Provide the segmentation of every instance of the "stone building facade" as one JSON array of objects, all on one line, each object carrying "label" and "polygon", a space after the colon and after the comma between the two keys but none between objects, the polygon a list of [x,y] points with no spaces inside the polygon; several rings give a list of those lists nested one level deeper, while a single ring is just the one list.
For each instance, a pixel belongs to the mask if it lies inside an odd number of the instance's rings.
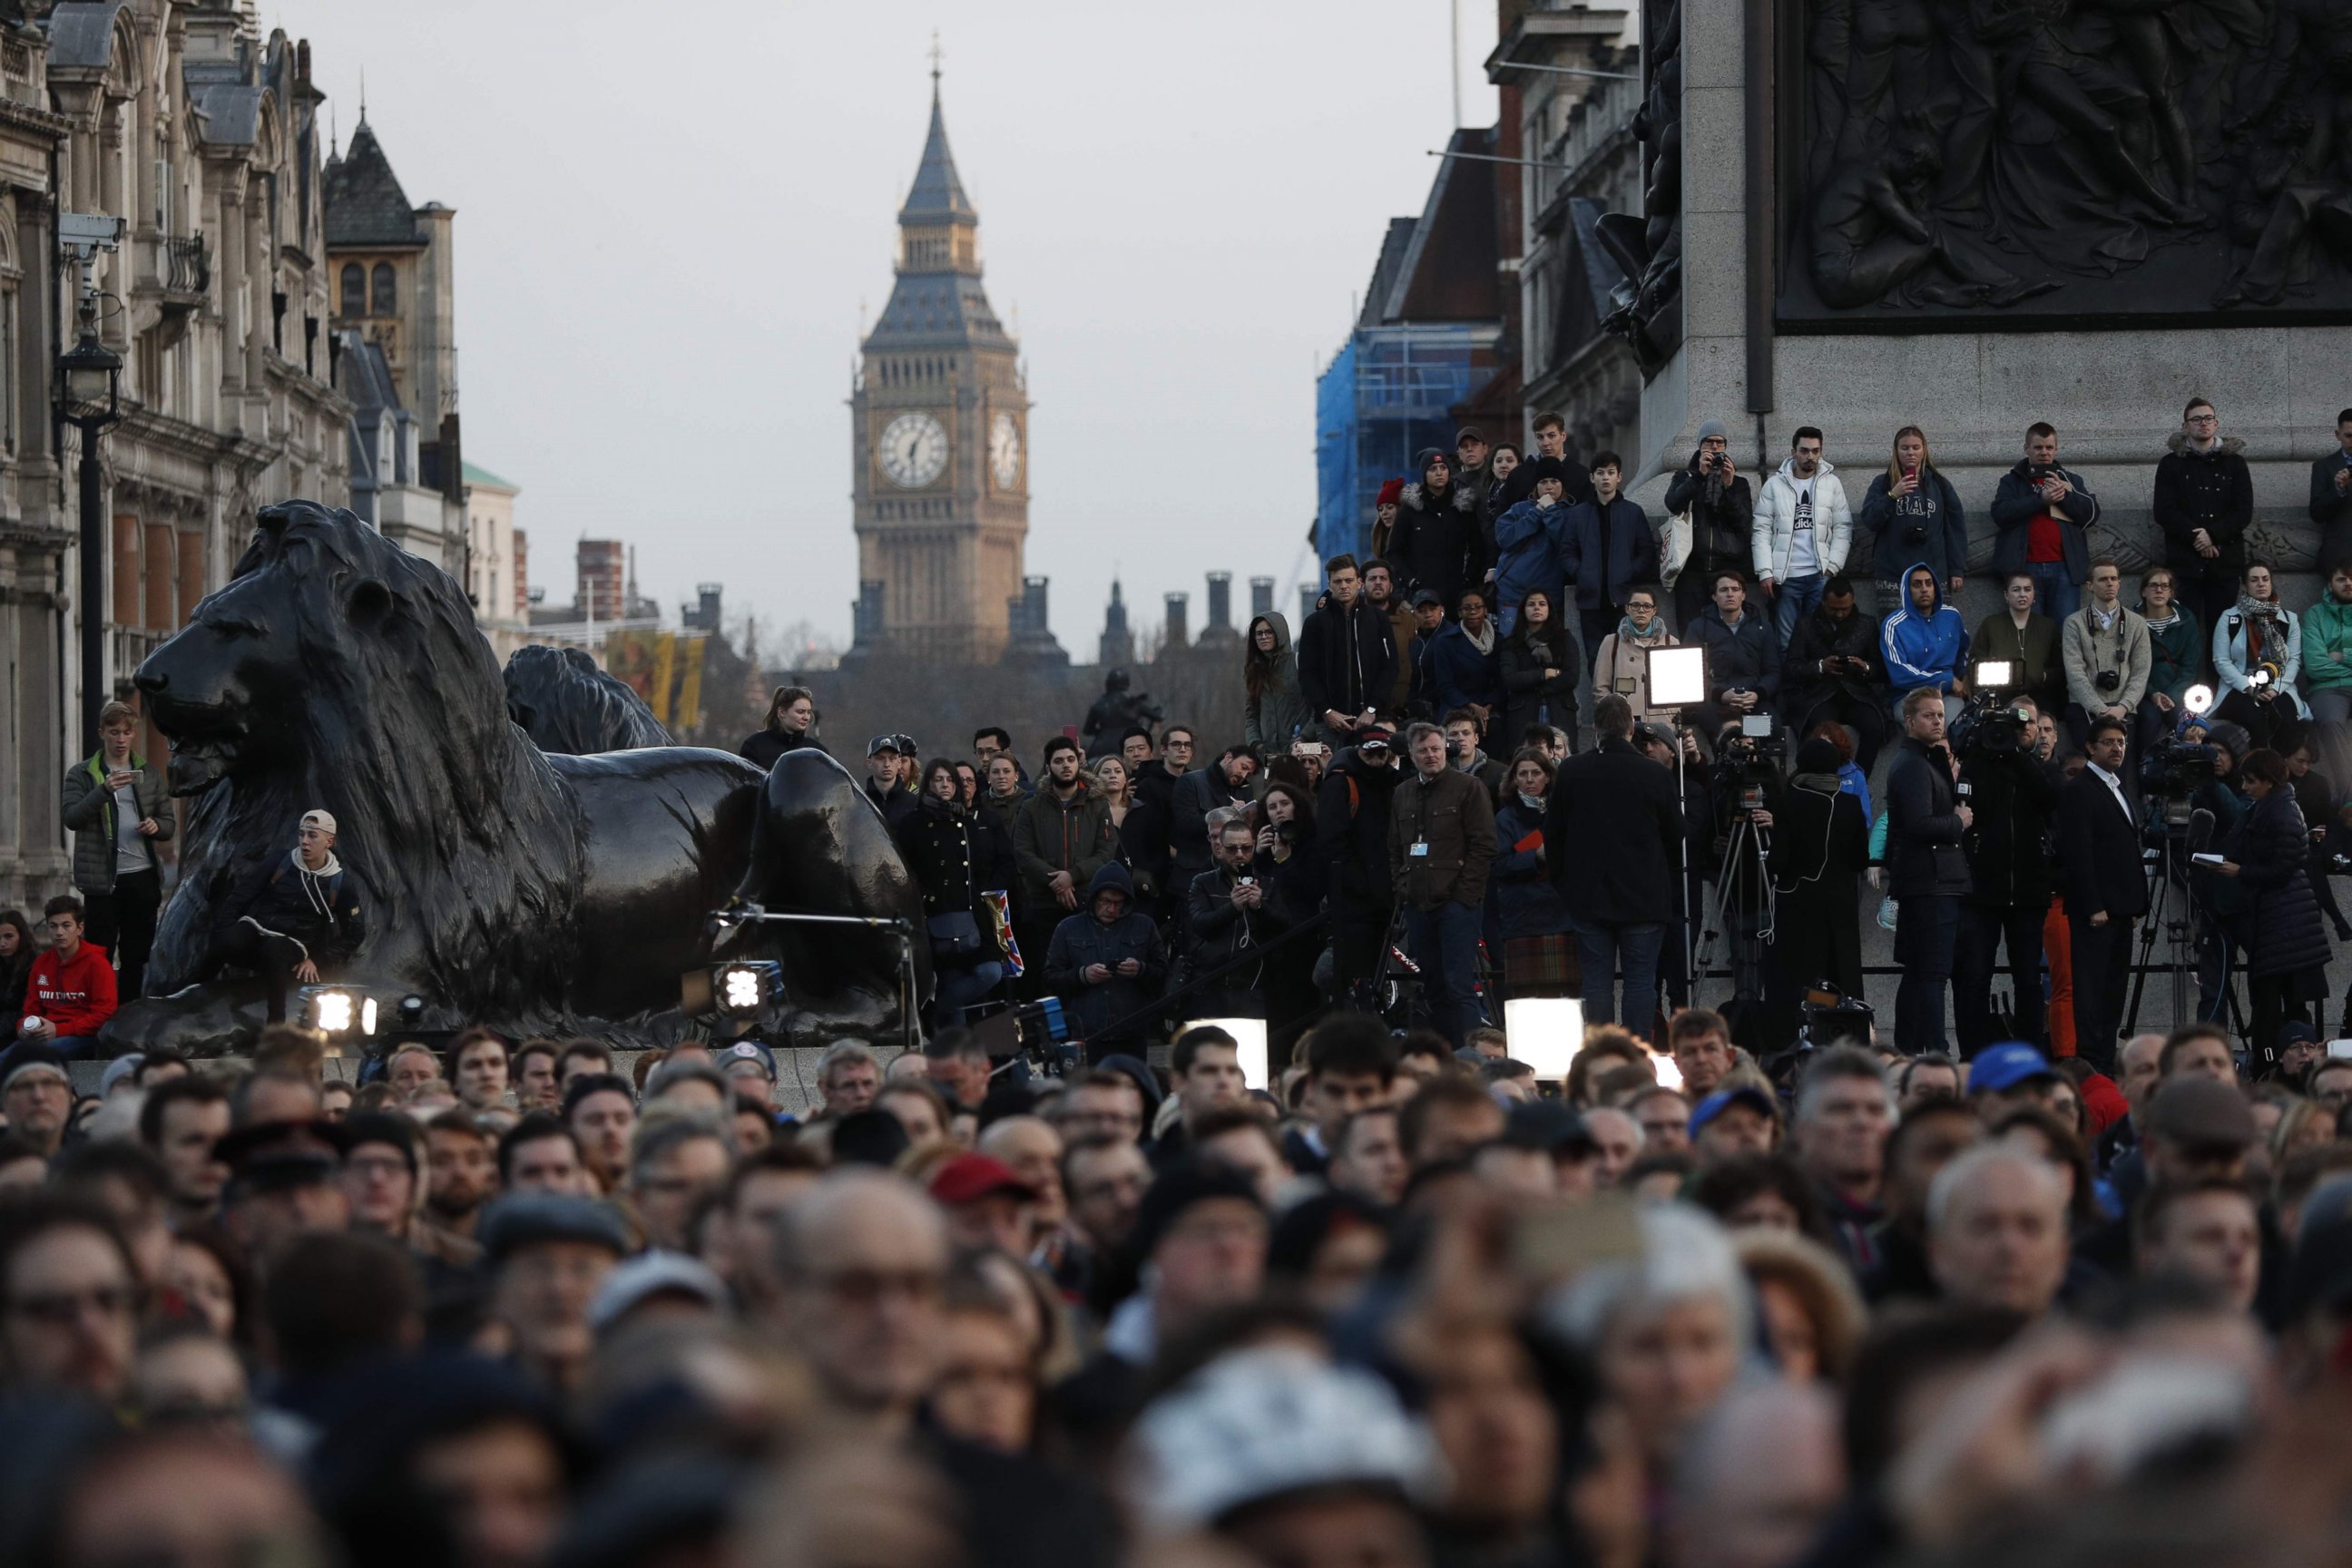
[{"label": "stone building facade", "polygon": [[1569,423],[1569,448],[1579,455],[1614,449],[1632,464],[1640,451],[1641,369],[1623,340],[1601,327],[1611,310],[1611,268],[1594,242],[1594,223],[1606,213],[1640,211],[1642,163],[1633,120],[1642,106],[1638,13],[1607,6],[1508,4],[1496,47],[1487,62],[1488,74],[1503,89],[1503,112],[1515,120],[1522,163],[1501,172],[1519,197],[1522,255],[1518,268],[1520,398],[1527,418],[1542,410],[1559,411]]},{"label": "stone building facade", "polygon": [[352,441],[352,502],[354,511],[394,541],[469,582],[467,515],[459,436],[457,353],[454,336],[454,210],[436,202],[412,207],[363,110],[347,151],[331,153],[324,168],[326,253],[333,292],[335,382],[355,406]]},{"label": "stone building facade", "polygon": [[[0,8],[0,655],[8,664],[0,702],[7,760],[0,769],[0,900],[26,903],[67,886],[68,859],[58,804],[64,768],[88,749],[79,729],[84,681],[126,695],[131,672],[233,569],[258,506],[294,496],[342,504],[349,499],[348,403],[331,384],[318,93],[310,78],[308,45],[259,29],[249,5],[225,0],[26,0]],[[121,247],[96,262],[102,340],[121,357],[121,421],[100,437],[109,583],[83,584],[76,552],[78,437],[52,422],[56,360],[73,337],[73,274],[56,250],[51,202],[67,211],[122,218]],[[105,668],[79,668],[79,616],[103,613],[110,625]],[[161,737],[149,734],[142,749],[160,758]]]}]

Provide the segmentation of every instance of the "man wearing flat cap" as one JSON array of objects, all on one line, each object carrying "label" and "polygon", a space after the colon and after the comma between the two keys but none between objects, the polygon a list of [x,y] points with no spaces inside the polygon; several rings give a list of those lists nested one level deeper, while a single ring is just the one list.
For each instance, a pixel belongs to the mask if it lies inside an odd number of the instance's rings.
[{"label": "man wearing flat cap", "polygon": [[358,950],[363,932],[356,885],[334,853],[337,821],[328,810],[313,808],[301,816],[297,844],[287,858],[267,862],[244,877],[226,901],[197,980],[205,980],[232,964],[251,971],[268,984],[269,1022],[283,1021],[289,985],[319,984],[323,969],[341,965]]}]

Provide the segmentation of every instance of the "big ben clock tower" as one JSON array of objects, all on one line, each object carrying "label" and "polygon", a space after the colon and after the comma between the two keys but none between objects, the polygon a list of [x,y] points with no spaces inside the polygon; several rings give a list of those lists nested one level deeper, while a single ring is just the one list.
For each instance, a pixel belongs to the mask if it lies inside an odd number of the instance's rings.
[{"label": "big ben clock tower", "polygon": [[902,209],[895,284],[887,307],[864,343],[853,399],[854,497],[860,560],[859,646],[956,665],[996,662],[1010,636],[1010,605],[1023,593],[1023,552],[1026,531],[1028,404],[1014,342],[990,307],[982,286],[975,210],[960,183],[945,133],[935,64],[930,126],[919,166]]}]

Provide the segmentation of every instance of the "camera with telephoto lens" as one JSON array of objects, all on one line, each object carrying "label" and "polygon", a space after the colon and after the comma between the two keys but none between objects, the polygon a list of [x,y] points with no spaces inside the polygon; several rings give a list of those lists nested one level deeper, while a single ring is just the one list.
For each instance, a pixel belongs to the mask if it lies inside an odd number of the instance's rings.
[{"label": "camera with telephoto lens", "polygon": [[2282,662],[2265,655],[2247,674],[2249,687],[2258,698],[2265,698],[2274,695],[2274,689],[2283,679],[2284,667]]}]

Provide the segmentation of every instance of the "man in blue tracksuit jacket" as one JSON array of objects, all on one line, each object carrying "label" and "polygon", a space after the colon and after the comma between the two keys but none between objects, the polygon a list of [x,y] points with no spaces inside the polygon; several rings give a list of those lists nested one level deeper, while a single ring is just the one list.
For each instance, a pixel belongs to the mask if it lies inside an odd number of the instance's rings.
[{"label": "man in blue tracksuit jacket", "polygon": [[1959,613],[1943,603],[1942,584],[1934,568],[1925,560],[1914,563],[1904,574],[1906,604],[1885,618],[1881,630],[1882,649],[1895,711],[1899,713],[1904,697],[1911,690],[1927,685],[1948,695],[1965,694],[1969,637]]}]

